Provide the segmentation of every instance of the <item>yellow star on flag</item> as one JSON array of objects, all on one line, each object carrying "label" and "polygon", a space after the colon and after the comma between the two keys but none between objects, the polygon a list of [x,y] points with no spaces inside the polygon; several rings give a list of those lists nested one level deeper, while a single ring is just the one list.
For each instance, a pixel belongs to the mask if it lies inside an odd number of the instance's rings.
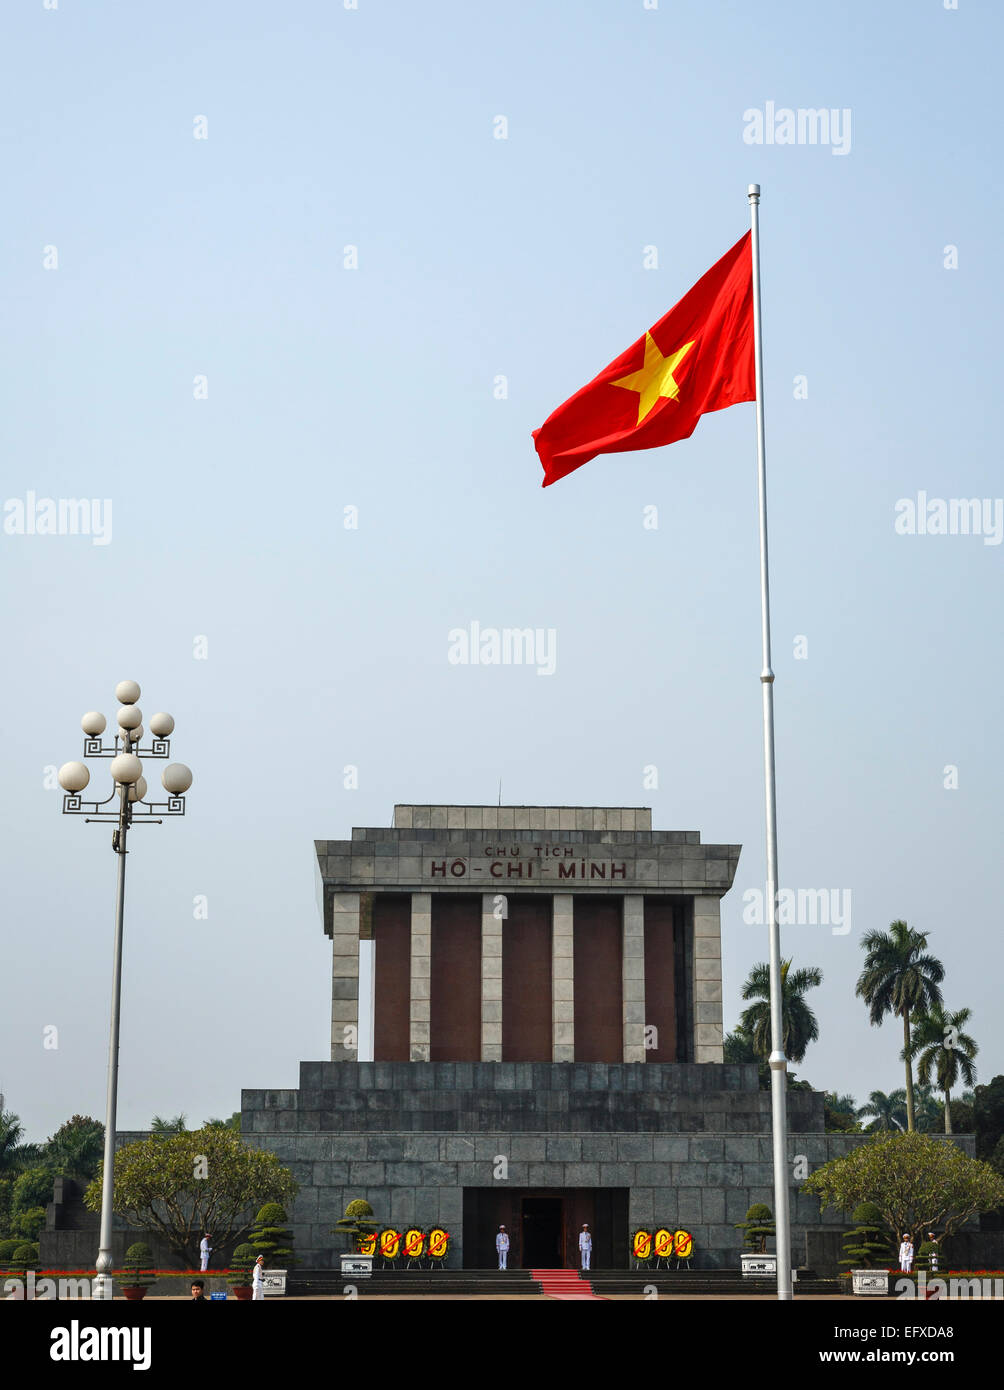
[{"label": "yellow star on flag", "polygon": [[640,369],[609,384],[640,393],[637,424],[640,425],[661,398],[678,399],[679,387],[672,374],[695,342],[689,342],[668,357],[663,355],[650,333],[646,333],[644,363]]}]

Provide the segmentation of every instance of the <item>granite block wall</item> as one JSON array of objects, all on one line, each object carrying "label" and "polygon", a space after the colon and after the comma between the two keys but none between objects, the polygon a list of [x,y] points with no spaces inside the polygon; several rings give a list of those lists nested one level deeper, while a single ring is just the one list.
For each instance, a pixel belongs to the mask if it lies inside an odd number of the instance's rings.
[{"label": "granite block wall", "polygon": [[[512,1188],[629,1188],[629,1225],[663,1221],[689,1226],[704,1267],[735,1267],[742,1239],[734,1227],[754,1200],[773,1204],[769,1094],[758,1090],[756,1067],[719,1064],[433,1063],[304,1062],[298,1090],[255,1090],[243,1092],[242,1127],[248,1140],[277,1154],[302,1186],[290,1214],[300,1259],[309,1267],[332,1268],[345,1244],[331,1229],[354,1197],[369,1200],[380,1222],[444,1226],[454,1236],[450,1265],[463,1265],[463,1189],[492,1187],[501,1157],[507,1162],[505,1181]],[[805,1154],[811,1169],[861,1140],[823,1133],[822,1096],[798,1091],[789,1093],[790,1155]],[[820,1220],[816,1201],[799,1196],[792,1184],[794,1250],[804,1244],[806,1226],[842,1225],[839,1214]]]}]

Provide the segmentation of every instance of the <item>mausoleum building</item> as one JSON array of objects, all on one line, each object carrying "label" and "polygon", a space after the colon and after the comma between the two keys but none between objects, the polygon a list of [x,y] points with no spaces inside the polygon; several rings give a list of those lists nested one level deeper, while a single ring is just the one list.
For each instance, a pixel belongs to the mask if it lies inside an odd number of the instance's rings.
[{"label": "mausoleum building", "polygon": [[[350,840],[316,841],[319,906],[332,947],[331,1060],[301,1063],[299,1089],[243,1091],[244,1134],[289,1164],[302,1188],[291,1213],[299,1259],[310,1268],[332,1267],[345,1244],[331,1231],[350,1199],[366,1198],[381,1225],[443,1227],[452,1234],[451,1265],[483,1269],[495,1264],[494,1234],[501,1223],[511,1232],[510,1268],[574,1266],[577,1233],[588,1222],[594,1234],[593,1268],[626,1267],[630,1231],[639,1226],[685,1227],[694,1236],[695,1264],[736,1267],[741,1239],[734,1227],[754,1200],[773,1205],[769,1093],[758,1089],[757,1068],[723,1064],[720,900],[733,884],[741,847],[703,844],[698,832],[653,830],[647,808],[398,805],[391,828],[355,828]],[[846,1150],[846,1140],[824,1134],[821,1094],[789,1092],[790,1148],[812,1167]],[[816,1199],[799,1196],[792,1182],[793,1248],[797,1264],[806,1225],[820,1226]]]}]

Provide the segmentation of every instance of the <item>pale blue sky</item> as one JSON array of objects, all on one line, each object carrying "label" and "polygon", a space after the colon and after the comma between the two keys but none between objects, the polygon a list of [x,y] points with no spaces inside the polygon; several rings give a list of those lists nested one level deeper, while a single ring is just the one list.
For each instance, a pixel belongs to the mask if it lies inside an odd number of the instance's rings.
[{"label": "pale blue sky", "polygon": [[[40,0],[5,11],[1,49],[4,149],[2,500],[39,496],[112,499],[113,538],[0,535],[5,678],[0,689],[5,990],[0,1018],[0,1089],[39,1139],[75,1111],[103,1115],[115,863],[106,829],[63,816],[43,770],[80,754],[79,715],[95,706],[112,716],[115,681],[137,678],[146,712],[168,708],[178,721],[173,753],[196,773],[186,819],[134,834],[127,898],[120,1125],[183,1109],[193,1122],[237,1109],[241,1086],[296,1085],[299,1060],[327,1056],[330,953],[314,906],[313,841],[388,822],[394,801],[491,803],[558,804],[652,804],[655,825],[745,846],[723,913],[727,1023],[750,965],[766,956],[765,932],[742,924],[742,891],[764,881],[753,406],[705,418],[692,440],[650,453],[600,458],[544,492],[529,432],[669,308],[748,226],[746,183],[761,182],[781,882],[852,891],[852,934],[792,927],[783,948],[826,977],[813,999],[823,1032],[800,1071],[817,1085],[857,1094],[902,1084],[897,1028],[871,1029],[854,991],[862,932],[905,916],[945,962],[948,1007],[971,1006],[982,1080],[1004,1069],[999,916],[1001,548],[971,536],[897,536],[897,498],[1000,496],[999,7],[989,2],[670,4],[646,11],[640,0],[403,3],[104,3],[45,11]],[[556,629],[557,672],[450,665],[447,632],[471,623]],[[743,143],[744,111],[774,106],[851,110],[851,150]],[[659,530],[642,529],[644,506],[659,507]],[[659,790],[642,789],[647,764],[659,766]],[[359,767],[359,790],[343,789],[345,765]],[[359,507],[359,530],[343,529],[345,506]]]}]

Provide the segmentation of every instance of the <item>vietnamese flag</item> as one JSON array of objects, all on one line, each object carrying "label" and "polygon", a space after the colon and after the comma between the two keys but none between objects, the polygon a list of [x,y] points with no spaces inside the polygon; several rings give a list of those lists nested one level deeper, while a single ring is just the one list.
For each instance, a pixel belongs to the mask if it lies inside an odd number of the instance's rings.
[{"label": "vietnamese flag", "polygon": [[755,399],[751,234],[747,232],[650,330],[550,415],[533,436],[545,475],[542,486],[548,486],[598,455],[652,448],[690,437],[702,415]]}]

